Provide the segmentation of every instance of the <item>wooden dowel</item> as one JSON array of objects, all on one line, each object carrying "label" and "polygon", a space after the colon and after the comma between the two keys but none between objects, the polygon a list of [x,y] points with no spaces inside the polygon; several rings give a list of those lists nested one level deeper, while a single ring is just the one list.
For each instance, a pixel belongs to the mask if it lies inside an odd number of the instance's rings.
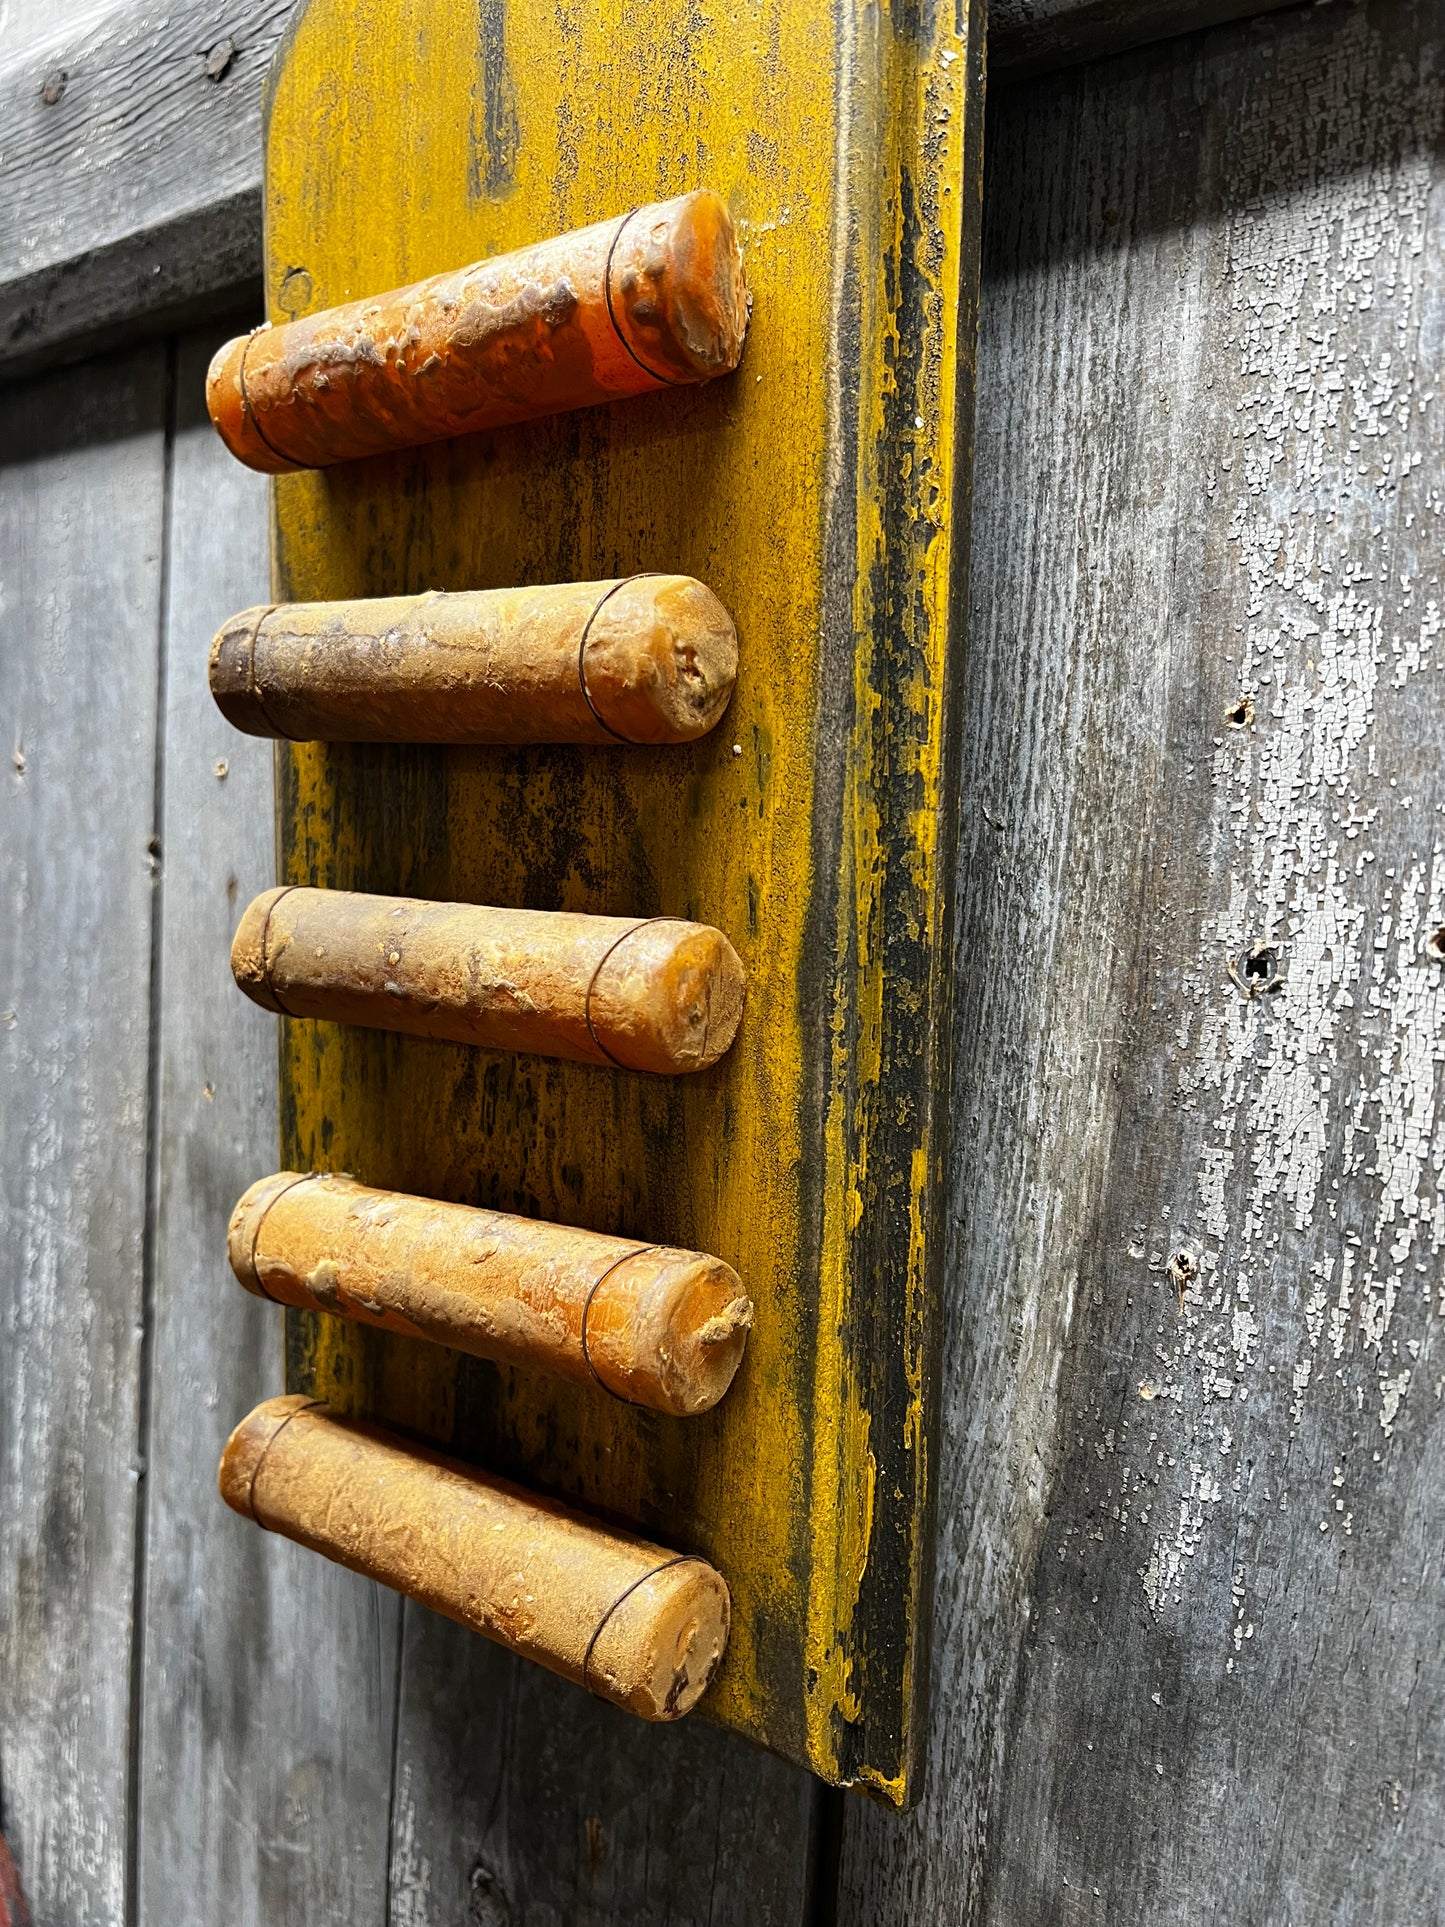
[{"label": "wooden dowel", "polygon": [[355,1421],[341,1419],[313,1400],[293,1395],[260,1404],[232,1433],[220,1463],[221,1496],[237,1513],[404,1594],[650,1721],[672,1721],[691,1710],[715,1674],[727,1643],[730,1603],[726,1584],[711,1564],[617,1532],[501,1480]]},{"label": "wooden dowel", "polygon": [[744,1351],[753,1308],[735,1271],[716,1257],[366,1186],[347,1176],[281,1172],[250,1187],[233,1212],[227,1241],[231,1267],[245,1288],[282,1304],[334,1314],[487,1358],[595,1384],[620,1398],[680,1417],[710,1410],[728,1389]]},{"label": "wooden dowel", "polygon": [[719,376],[738,365],[748,318],[748,299],[730,215],[718,195],[703,190],[504,255],[233,340],[218,351],[208,374],[207,399],[213,422],[233,454],[253,469],[274,473],[327,465]]},{"label": "wooden dowel", "polygon": [[700,738],[719,721],[731,694],[737,669],[737,636],[729,614],[708,587],[684,575],[649,574],[616,581],[248,609],[228,622],[211,645],[210,682],[214,698],[231,724],[251,734],[304,741],[463,744],[668,744]]},{"label": "wooden dowel", "polygon": [[663,1074],[699,1071],[713,1065],[731,1044],[741,1017],[745,980],[741,963],[728,939],[717,929],[679,919],[632,919],[484,907],[283,886],[263,894],[248,907],[235,934],[231,959],[236,983],[263,1007],[291,1017],[325,1019],[412,1035]]}]

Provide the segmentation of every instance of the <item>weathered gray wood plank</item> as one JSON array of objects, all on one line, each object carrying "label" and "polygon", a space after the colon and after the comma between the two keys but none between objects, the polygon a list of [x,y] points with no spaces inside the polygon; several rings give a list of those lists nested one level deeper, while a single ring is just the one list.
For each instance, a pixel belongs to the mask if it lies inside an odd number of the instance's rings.
[{"label": "weathered gray wood plank", "polygon": [[422,1609],[407,1605],[394,1805],[391,1927],[620,1927],[806,1927],[820,1790],[810,1776],[695,1718],[673,1728],[648,1727]]},{"label": "weathered gray wood plank", "polygon": [[189,312],[260,289],[260,93],[267,65],[291,9],[291,0],[131,0],[25,44],[0,66],[0,363],[17,372],[64,344],[92,349],[97,335],[118,327],[162,326]]},{"label": "weathered gray wood plank", "polygon": [[[931,1767],[923,1805],[903,1824],[849,1805],[842,1921],[1168,1927],[1209,1920],[1361,1926],[1438,1919],[1445,1882],[1445,1677],[1439,1633],[1445,1510],[1440,1259],[1445,1242],[1445,971],[1427,941],[1445,918],[1442,605],[1445,277],[1440,10],[1420,0],[1372,0],[1226,31],[1091,68],[1006,99],[993,120],[981,363],[959,1025],[962,1077]],[[1246,998],[1226,966],[1256,941],[1275,950],[1284,987]]]},{"label": "weathered gray wood plank", "polygon": [[[294,0],[122,0],[112,8],[55,15],[36,36],[37,15],[27,12],[25,38],[0,30],[0,372],[9,377],[59,357],[87,353],[116,336],[175,325],[243,295],[261,305],[260,90]],[[1084,59],[1228,17],[1267,10],[1282,0],[993,0],[989,68],[994,79]]]},{"label": "weathered gray wood plank", "polygon": [[989,63],[992,78],[1010,84],[1077,62],[1101,58],[1155,41],[1287,7],[1308,4],[1310,0],[1189,0],[1187,5],[1181,0],[993,0],[990,10]]},{"label": "weathered gray wood plank", "polygon": [[210,699],[206,669],[209,639],[226,615],[267,597],[267,483],[232,461],[204,417],[202,380],[216,337],[206,334],[179,344],[166,626],[155,1311],[150,1416],[139,1921],[165,1927],[187,1920],[271,1927],[383,1919],[399,1606],[393,1595],[238,1519],[218,1499],[215,1474],[226,1435],[247,1409],[282,1388],[281,1316],[237,1287],[225,1260],[226,1221],[241,1190],[275,1165],[278,1144],[275,1023],[235,992],[227,961],[238,908],[274,880],[271,745],[230,730]]},{"label": "weathered gray wood plank", "polygon": [[152,879],[150,864],[164,475],[164,353],[158,347],[0,398],[0,700],[5,756],[0,792],[0,1317],[0,1792],[4,1824],[40,1927],[108,1927],[123,1916],[131,1742],[130,1670],[137,1497]]}]

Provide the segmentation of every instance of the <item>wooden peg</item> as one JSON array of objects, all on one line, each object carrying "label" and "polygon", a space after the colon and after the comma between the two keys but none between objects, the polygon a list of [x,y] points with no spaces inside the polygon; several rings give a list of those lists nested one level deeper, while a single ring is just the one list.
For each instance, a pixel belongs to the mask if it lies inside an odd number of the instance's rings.
[{"label": "wooden peg", "polygon": [[257,1182],[241,1198],[229,1223],[228,1252],[234,1274],[248,1290],[288,1306],[327,1312],[494,1360],[595,1383],[619,1398],[677,1416],[691,1416],[712,1408],[726,1392],[743,1354],[753,1309],[735,1270],[706,1255],[369,1187],[346,1176],[284,1172]]},{"label": "wooden peg", "polygon": [[625,580],[251,609],[233,618],[215,637],[210,658],[210,689],[229,722],[250,734],[304,741],[463,744],[668,744],[699,738],[717,724],[730,698],[737,669],[737,636],[729,614],[710,589],[690,577],[650,573]]},{"label": "wooden peg", "polygon": [[211,362],[206,391],[212,420],[233,454],[250,467],[273,474],[320,467],[714,377],[733,370],[741,355],[749,309],[740,256],[728,210],[716,193],[700,191],[535,245],[279,326],[268,326],[226,344]]},{"label": "wooden peg", "polygon": [[242,917],[230,954],[235,981],[256,1003],[288,1017],[325,1019],[418,1036],[663,1074],[703,1070],[716,1062],[731,1044],[741,1017],[745,979],[741,962],[725,935],[712,927],[674,918],[632,919],[475,906],[299,887],[280,887],[255,898]]},{"label": "wooden peg", "polygon": [[492,1476],[331,1412],[318,1402],[294,1395],[263,1402],[234,1430],[223,1453],[219,1477],[220,1494],[235,1512],[394,1589],[650,1721],[671,1721],[689,1712],[713,1677],[727,1644],[730,1604],[726,1583],[709,1563],[609,1529]]}]

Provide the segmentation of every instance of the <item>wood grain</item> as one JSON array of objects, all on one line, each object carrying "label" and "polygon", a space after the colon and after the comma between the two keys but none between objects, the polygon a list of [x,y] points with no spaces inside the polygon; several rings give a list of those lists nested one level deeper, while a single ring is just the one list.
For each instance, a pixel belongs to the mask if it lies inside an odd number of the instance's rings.
[{"label": "wood grain", "polygon": [[0,712],[6,760],[0,778],[0,1090],[0,1691],[0,1781],[3,1823],[37,1922],[109,1927],[124,1910],[131,1742],[131,1656],[141,1370],[152,885],[151,838],[164,458],[165,353],[158,347],[0,399]]},{"label": "wood grain", "polygon": [[[1434,1919],[1442,1884],[1440,1263],[1445,976],[1428,943],[1445,914],[1440,607],[1442,251],[1440,13],[1408,0],[1294,14],[1102,65],[1008,98],[993,120],[983,315],[960,966],[964,1129],[955,1183],[933,1734],[924,1804],[902,1825],[850,1804],[840,1919],[849,1923],[1306,1922]],[[1256,942],[1274,949],[1283,987],[1247,999],[1228,970]]]},{"label": "wood grain", "polygon": [[816,1815],[823,1790],[807,1774],[693,1718],[674,1728],[650,1728],[408,1603],[393,1814],[391,1916],[394,1927],[449,1927],[464,1921],[480,1927],[704,1927],[802,1927],[813,1919],[810,1909]]},{"label": "wood grain", "polygon": [[183,1920],[263,1923],[377,1920],[385,1910],[385,1825],[390,1789],[399,1605],[393,1595],[238,1521],[219,1500],[215,1475],[227,1434],[254,1403],[282,1389],[280,1315],[236,1287],[226,1264],[226,1224],[237,1195],[276,1160],[277,1125],[275,1024],[236,993],[226,959],[237,909],[272,876],[271,746],[228,728],[207,686],[208,639],[227,613],[266,592],[266,485],[227,457],[204,415],[204,370],[221,334],[185,338],[177,347],[167,594],[155,1229],[155,1319],[151,1384],[138,1921],[166,1927]]},{"label": "wood grain", "polygon": [[292,7],[289,0],[142,0],[66,21],[47,20],[45,34],[6,52],[0,74],[0,366],[15,374],[67,350],[88,352],[109,332],[153,331],[254,292],[260,279],[260,92],[267,65]]}]

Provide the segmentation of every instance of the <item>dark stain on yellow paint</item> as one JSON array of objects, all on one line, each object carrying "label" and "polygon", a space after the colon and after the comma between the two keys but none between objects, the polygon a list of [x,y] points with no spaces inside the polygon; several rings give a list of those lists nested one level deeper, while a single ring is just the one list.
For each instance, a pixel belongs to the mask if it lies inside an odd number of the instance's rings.
[{"label": "dark stain on yellow paint", "polygon": [[499,199],[511,192],[514,182],[519,134],[516,95],[507,53],[507,0],[477,0],[477,77],[473,84],[470,138],[469,192],[474,200]]}]

